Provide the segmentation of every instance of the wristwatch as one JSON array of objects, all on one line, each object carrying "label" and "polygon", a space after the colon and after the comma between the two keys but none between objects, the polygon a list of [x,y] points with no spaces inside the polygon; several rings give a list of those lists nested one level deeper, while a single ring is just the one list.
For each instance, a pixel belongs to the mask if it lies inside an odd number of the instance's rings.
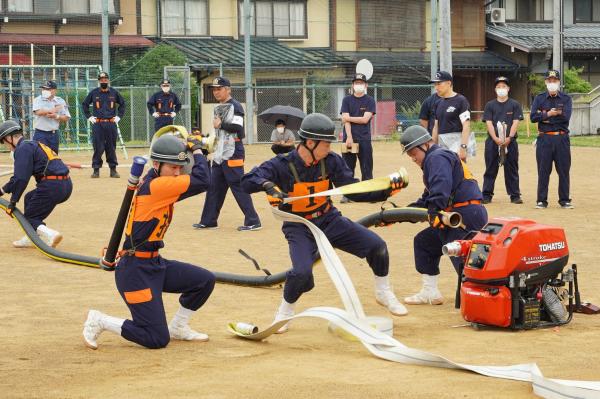
[{"label": "wristwatch", "polygon": [[467,149],[467,144],[462,144],[459,146],[463,149]]}]

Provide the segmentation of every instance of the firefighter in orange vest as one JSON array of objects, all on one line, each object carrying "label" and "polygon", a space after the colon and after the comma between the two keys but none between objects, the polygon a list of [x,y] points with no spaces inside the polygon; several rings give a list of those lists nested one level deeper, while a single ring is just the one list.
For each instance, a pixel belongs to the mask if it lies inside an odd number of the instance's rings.
[{"label": "firefighter in orange vest", "polygon": [[[337,154],[330,151],[330,145],[336,138],[334,125],[330,118],[322,114],[315,113],[309,115],[303,120],[299,133],[301,141],[297,148],[286,154],[281,154],[255,168],[242,178],[242,188],[249,193],[264,191],[268,194],[272,205],[280,205],[285,197],[301,196],[324,191],[349,184],[358,182],[344,160]],[[285,210],[308,219],[323,231],[333,246],[367,260],[375,276],[376,300],[394,315],[406,315],[406,309],[397,299],[390,286],[388,278],[389,264],[388,250],[385,242],[377,234],[363,226],[343,216],[334,206],[330,197],[314,197],[291,202],[290,207]],[[312,266],[319,256],[315,239],[306,226],[298,223],[284,222],[282,228],[289,245],[292,267],[287,273],[282,302],[275,316],[275,321],[292,316],[297,301],[303,293],[310,291],[314,286]],[[383,201],[403,187],[402,180],[396,175],[391,175],[391,189],[367,193],[347,195],[352,201],[363,202]],[[278,331],[281,333],[287,331],[287,324]]]}]

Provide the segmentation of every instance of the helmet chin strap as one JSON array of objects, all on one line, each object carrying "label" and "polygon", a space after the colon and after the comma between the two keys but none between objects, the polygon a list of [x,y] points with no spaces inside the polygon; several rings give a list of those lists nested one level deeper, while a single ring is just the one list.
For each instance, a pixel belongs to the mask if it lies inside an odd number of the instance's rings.
[{"label": "helmet chin strap", "polygon": [[306,141],[302,141],[300,145],[307,149],[311,156],[313,160],[311,164],[315,166],[318,162],[315,156],[313,151],[317,148],[321,141],[322,140],[315,140],[315,144],[316,143],[312,149],[311,149],[306,145]]},{"label": "helmet chin strap", "polygon": [[161,169],[163,165],[163,162],[159,162],[158,170],[157,168],[153,168],[157,175],[158,176],[160,177],[161,174],[160,173]]}]

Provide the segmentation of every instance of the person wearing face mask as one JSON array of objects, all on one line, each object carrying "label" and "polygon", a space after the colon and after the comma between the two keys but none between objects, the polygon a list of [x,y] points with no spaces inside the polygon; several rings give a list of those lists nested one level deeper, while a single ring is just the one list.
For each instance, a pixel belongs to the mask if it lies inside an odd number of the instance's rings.
[{"label": "person wearing face mask", "polygon": [[35,98],[33,102],[34,124],[34,131],[33,140],[43,143],[52,149],[55,153],[59,153],[59,128],[60,122],[67,122],[71,116],[68,109],[68,106],[64,100],[56,95],[57,87],[56,83],[51,80],[47,80],[41,87],[41,95]]},{"label": "person wearing face mask", "polygon": [[470,106],[468,100],[462,95],[453,91],[453,77],[448,71],[439,71],[430,82],[434,84],[435,90],[440,99],[437,103],[435,109],[435,120],[432,132],[431,134],[434,142],[459,154],[461,160],[466,161],[468,155],[473,155],[476,146],[474,136],[470,131]]},{"label": "person wearing face mask", "polygon": [[175,93],[171,91],[171,84],[169,80],[165,79],[160,83],[161,91],[158,92],[152,95],[147,102],[148,113],[155,118],[155,132],[164,126],[172,125],[175,117],[180,110],[182,106],[178,97]]},{"label": "person wearing face mask", "polygon": [[[466,165],[456,153],[437,145],[423,126],[410,126],[403,134],[400,141],[403,148],[403,154],[407,154],[422,170],[425,189],[421,197],[407,206],[411,207],[426,208],[429,216],[429,226],[414,236],[414,256],[416,269],[422,276],[422,289],[414,295],[404,299],[405,304],[416,305],[426,304],[439,305],[443,303],[444,299],[438,288],[439,266],[443,245],[455,240],[462,239],[471,231],[479,231],[487,222],[488,217],[485,207],[481,204],[483,196],[474,177]],[[439,216],[440,211],[461,213],[464,227],[450,228],[444,225]],[[452,257],[451,261],[460,279],[462,275],[463,261],[457,257]]]},{"label": "person wearing face mask", "polygon": [[[515,100],[508,97],[510,88],[508,78],[501,76],[495,79],[496,99],[490,101],[485,105],[483,119],[486,123],[488,134],[485,144],[485,159],[486,169],[484,174],[483,191],[483,204],[491,203],[494,192],[494,187],[499,168],[499,145],[507,149],[504,171],[505,185],[512,204],[523,204],[519,187],[518,156],[517,131],[520,120],[524,120],[521,105]],[[497,126],[498,122],[505,124],[506,128],[506,139],[503,143],[497,135]]]},{"label": "person wearing face mask", "polygon": [[295,141],[295,137],[292,131],[286,128],[285,122],[282,120],[278,120],[276,123],[276,129],[273,130],[271,136],[271,140],[273,144],[271,147],[272,150],[275,154],[286,153],[292,150],[294,146]]},{"label": "person wearing face mask", "polygon": [[[358,154],[349,152],[341,154],[348,166],[354,173],[357,157],[360,164],[361,176],[361,180],[368,180],[373,178],[373,159],[371,139],[371,120],[376,111],[376,104],[373,98],[366,93],[367,89],[367,79],[365,75],[361,73],[357,73],[352,80],[352,88],[353,93],[343,99],[340,112],[342,116],[343,134],[343,139],[347,148],[351,148],[353,143],[359,143]],[[347,198],[343,196],[342,203],[349,202]]]},{"label": "person wearing face mask", "polygon": [[[82,103],[83,111],[88,120],[92,125],[93,150],[92,164],[93,172],[91,178],[99,178],[99,171],[103,164],[102,155],[106,152],[106,161],[110,168],[110,177],[115,178],[120,177],[116,169],[118,163],[116,153],[116,146],[118,135],[117,124],[124,115],[126,108],[124,99],[117,90],[109,86],[109,76],[106,72],[102,72],[98,75],[99,87],[92,90],[86,97]],[[90,112],[89,106],[93,105],[93,111]]]},{"label": "person wearing face mask", "polygon": [[[72,192],[72,185],[68,168],[51,148],[39,141],[29,140],[24,139],[21,127],[16,120],[8,120],[0,124],[0,143],[14,152],[14,173],[10,180],[0,190],[0,196],[6,193],[12,194],[6,212],[10,217],[25,190],[32,176],[36,179],[36,188],[26,194],[24,200],[24,215],[33,228],[47,245],[55,247],[60,243],[63,237],[59,232],[47,227],[44,221],[51,213],[57,205],[68,200]],[[15,248],[26,248],[34,246],[28,237],[24,237],[12,243]]]},{"label": "person wearing face mask", "polygon": [[570,96],[560,91],[560,72],[555,70],[549,70],[545,77],[547,91],[536,96],[531,107],[531,121],[538,124],[538,136],[536,144],[536,156],[538,171],[537,200],[536,209],[545,209],[548,205],[548,185],[553,163],[554,164],[559,178],[558,190],[560,207],[564,209],[574,209],[570,195],[570,170],[571,162],[569,128],[569,122],[572,110],[572,100]]},{"label": "person wearing face mask", "polygon": [[[193,330],[188,323],[190,319],[206,302],[214,289],[215,277],[213,273],[205,269],[191,264],[163,258],[158,252],[164,247],[164,238],[172,220],[175,203],[203,192],[208,188],[210,179],[206,160],[201,151],[202,144],[197,136],[189,136],[186,143],[171,135],[163,135],[152,144],[150,156],[152,167],[139,184],[132,203],[120,258],[115,269],[115,281],[119,293],[131,312],[131,320],[110,316],[95,310],[90,310],[83,330],[84,345],[92,349],[98,349],[98,339],[104,331],[109,331],[139,345],[152,349],[165,348],[172,339],[199,342],[208,341],[208,335]],[[164,292],[181,294],[179,301],[180,305],[171,322],[167,323],[162,297]],[[190,174],[182,173],[183,166],[191,162],[186,155],[187,150],[192,151],[194,164]]]},{"label": "person wearing face mask", "polygon": [[[284,198],[316,193],[358,182],[342,158],[330,150],[331,143],[336,140],[335,127],[331,119],[321,113],[314,113],[305,117],[299,130],[300,144],[287,154],[277,156],[254,168],[242,177],[241,186],[249,194],[264,190],[271,205],[309,220],[322,230],[333,246],[366,260],[374,274],[375,292],[376,301],[397,316],[407,315],[407,310],[397,299],[390,285],[388,274],[389,270],[389,256],[386,243],[376,233],[345,217],[334,206],[330,197],[317,197],[294,201],[287,205],[283,205]],[[298,223],[284,222],[282,230],[288,243],[293,268],[287,272],[282,302],[275,316],[275,322],[293,315],[296,303],[302,294],[314,288],[313,264],[320,256],[313,236],[305,225]],[[384,201],[402,189],[404,185],[398,174],[391,174],[390,179],[390,189],[350,195],[351,200],[362,202]],[[278,333],[287,332],[287,324],[279,329]]]}]

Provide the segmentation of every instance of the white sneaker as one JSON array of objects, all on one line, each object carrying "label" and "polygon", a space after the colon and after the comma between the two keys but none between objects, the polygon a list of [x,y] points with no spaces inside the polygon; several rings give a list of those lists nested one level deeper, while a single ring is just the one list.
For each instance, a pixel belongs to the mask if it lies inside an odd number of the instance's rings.
[{"label": "white sneaker", "polygon": [[377,303],[387,308],[393,315],[398,316],[402,316],[407,315],[408,311],[405,306],[400,303],[393,292],[390,290],[376,290],[375,298]]},{"label": "white sneaker", "polygon": [[439,291],[440,290],[433,290],[423,287],[420,292],[412,296],[404,298],[404,302],[407,304],[412,305],[428,304],[433,305],[440,305],[444,303],[444,299]]},{"label": "white sneaker", "polygon": [[20,239],[21,240],[13,241],[13,246],[16,248],[28,248],[33,247],[33,245],[29,238],[26,236],[25,236]]},{"label": "white sneaker", "polygon": [[61,233],[52,229],[51,229],[44,225],[40,225],[37,230],[38,233],[50,247],[55,247],[62,241],[63,237]]},{"label": "white sneaker", "polygon": [[189,341],[197,341],[204,342],[209,340],[208,334],[201,333],[193,330],[189,325],[185,324],[186,325],[168,325],[169,332],[171,339]]},{"label": "white sneaker", "polygon": [[90,310],[87,319],[84,324],[83,335],[84,341],[86,346],[94,350],[98,348],[97,340],[100,335],[104,330],[104,327],[102,321],[103,314],[96,310]]},{"label": "white sneaker", "polygon": [[[287,319],[293,316],[294,316],[294,312],[282,312],[278,310],[275,315],[275,316],[274,320],[272,324],[274,324],[279,321],[285,319]],[[276,334],[282,334],[288,331],[290,322],[289,322],[280,327],[276,332]]]}]

